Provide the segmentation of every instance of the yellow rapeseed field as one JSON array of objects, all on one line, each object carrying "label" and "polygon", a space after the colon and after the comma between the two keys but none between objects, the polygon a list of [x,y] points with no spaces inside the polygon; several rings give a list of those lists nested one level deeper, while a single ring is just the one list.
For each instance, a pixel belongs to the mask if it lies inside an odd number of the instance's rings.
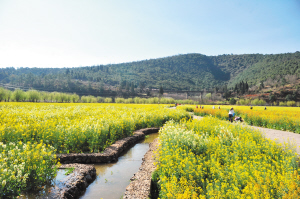
[{"label": "yellow rapeseed field", "polygon": [[283,147],[270,140],[264,139],[259,131],[252,130],[241,125],[231,125],[227,122],[211,117],[207,117],[201,120],[196,120],[179,123],[169,122],[161,129],[159,137],[160,143],[160,147],[157,166],[159,166],[155,174],[160,190],[160,198],[299,198],[300,190],[300,180],[297,156],[293,151]]},{"label": "yellow rapeseed field", "polygon": [[[216,105],[214,110],[212,105],[204,105],[204,109],[194,106],[187,106],[194,108],[194,113],[200,116],[211,115],[224,120],[228,119],[228,112],[231,107],[233,107],[236,114],[235,115],[243,118],[245,122],[251,125],[264,127],[274,129],[288,131],[298,133],[300,133],[300,107],[266,107],[268,109],[264,110],[265,107],[260,106],[253,106],[251,110],[249,106],[220,106],[220,110]],[[184,109],[184,107],[181,108]]]},{"label": "yellow rapeseed field", "polygon": [[103,149],[117,140],[127,136],[132,135],[133,131],[139,129],[149,127],[160,127],[167,121],[171,119],[178,121],[183,118],[188,118],[189,116],[185,111],[165,108],[165,105],[135,105],[113,104],[63,104],[41,103],[0,103],[0,142],[5,143],[23,141],[21,142],[41,141],[54,147],[58,153],[77,152],[98,152],[103,150]]},{"label": "yellow rapeseed field", "polygon": [[166,121],[171,120],[178,121],[184,118],[188,119],[191,116],[183,110],[179,110],[166,108],[166,105],[135,105],[113,104],[86,104],[30,103],[0,103],[0,198],[17,196],[23,190],[35,189],[53,178],[56,173],[56,169],[51,166],[57,164],[55,153],[84,152],[100,152],[117,140],[132,135],[134,130],[149,127],[161,127]]}]

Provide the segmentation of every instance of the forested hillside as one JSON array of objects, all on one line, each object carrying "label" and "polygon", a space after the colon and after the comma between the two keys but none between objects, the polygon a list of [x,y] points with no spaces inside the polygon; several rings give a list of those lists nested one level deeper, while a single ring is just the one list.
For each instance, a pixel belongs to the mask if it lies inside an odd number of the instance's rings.
[{"label": "forested hillside", "polygon": [[210,89],[227,84],[229,88],[242,81],[248,82],[249,86],[254,85],[269,78],[275,81],[279,81],[287,75],[300,75],[300,52],[292,53],[269,55],[255,54],[233,55],[208,56],[200,54],[188,54],[148,60],[126,63],[107,65],[90,66],[75,68],[64,68],[60,69],[56,68],[22,68],[16,69],[12,67],[8,68],[0,69],[0,79],[1,83],[34,88],[40,90],[52,91],[73,92],[86,95],[90,93],[96,95],[100,95],[108,91],[106,89],[119,90],[124,90],[133,93],[138,90],[143,91],[153,88],[158,89],[161,85],[164,89],[171,90],[195,90]]},{"label": "forested hillside", "polygon": [[254,64],[237,74],[237,76],[230,81],[234,84],[242,81],[246,81],[250,84],[254,85],[261,81],[265,81],[268,79],[276,80],[278,83],[287,75],[297,75],[298,79],[300,76],[300,52],[295,53],[282,54],[272,55],[265,55],[262,60]]}]

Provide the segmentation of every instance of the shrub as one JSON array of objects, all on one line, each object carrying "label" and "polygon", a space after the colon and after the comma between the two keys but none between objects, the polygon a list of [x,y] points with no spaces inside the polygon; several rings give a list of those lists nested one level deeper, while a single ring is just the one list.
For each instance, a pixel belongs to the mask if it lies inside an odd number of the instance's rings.
[{"label": "shrub", "polygon": [[105,98],[104,101],[106,103],[112,103],[112,98]]},{"label": "shrub", "polygon": [[295,106],[296,104],[296,102],[294,101],[288,101],[287,104],[287,106]]},{"label": "shrub", "polygon": [[124,103],[125,101],[125,99],[123,98],[115,98],[115,103]]},{"label": "shrub", "polygon": [[254,105],[259,105],[259,99],[255,99],[251,101],[251,104]]},{"label": "shrub", "polygon": [[26,96],[25,92],[19,89],[16,89],[12,94],[12,99],[16,101],[17,102],[23,101],[26,97]]},{"label": "shrub", "polygon": [[279,102],[279,106],[287,106],[287,103],[285,102]]},{"label": "shrub", "polygon": [[232,105],[236,104],[236,99],[234,98],[230,98],[229,103]]},{"label": "shrub", "polygon": [[258,105],[262,105],[262,106],[266,104],[266,102],[265,101],[261,99],[261,100],[258,101]]}]

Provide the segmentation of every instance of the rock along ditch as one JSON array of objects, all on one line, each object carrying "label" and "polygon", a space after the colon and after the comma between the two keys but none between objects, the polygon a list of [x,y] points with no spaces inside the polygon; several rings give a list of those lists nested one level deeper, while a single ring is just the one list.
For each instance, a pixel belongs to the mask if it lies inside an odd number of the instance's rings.
[{"label": "rock along ditch", "polygon": [[[64,186],[54,187],[51,191],[51,198],[65,198],[69,199],[78,198],[83,194],[84,194],[88,186],[95,180],[96,176],[96,170],[94,166],[85,164],[97,163],[105,163],[116,162],[119,156],[124,152],[131,148],[135,144],[140,141],[144,139],[146,135],[159,132],[159,128],[148,128],[135,131],[132,136],[127,137],[117,141],[117,142],[105,149],[102,153],[72,154],[59,154],[58,157],[62,164],[60,168],[63,169],[63,168],[74,167],[75,169],[72,174],[68,175],[63,181]],[[155,169],[153,156],[153,150],[155,150],[157,146],[157,140],[151,143],[148,151],[145,155],[141,166],[138,172],[132,177],[129,185],[128,185],[124,194],[124,198],[148,198],[150,193],[151,175]],[[78,164],[79,163],[86,163],[84,164]]]}]

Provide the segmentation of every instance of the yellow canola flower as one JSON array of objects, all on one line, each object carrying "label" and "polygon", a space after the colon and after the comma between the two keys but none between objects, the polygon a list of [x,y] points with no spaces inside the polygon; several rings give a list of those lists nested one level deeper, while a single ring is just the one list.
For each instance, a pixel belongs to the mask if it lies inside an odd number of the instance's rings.
[{"label": "yellow canola flower", "polygon": [[292,198],[300,195],[300,180],[297,158],[293,152],[288,150],[283,150],[279,145],[272,141],[263,138],[260,132],[249,129],[240,125],[231,125],[227,122],[210,117],[207,117],[202,120],[196,120],[183,122],[179,124],[174,122],[169,122],[161,129],[159,138],[161,143],[159,152],[157,173],[159,174],[160,198]]},{"label": "yellow canola flower", "polygon": [[48,144],[56,148],[58,152],[64,153],[77,152],[99,152],[104,150],[105,148],[119,139],[132,135],[133,131],[143,128],[152,127],[161,127],[166,121],[171,120],[179,121],[184,118],[190,118],[189,114],[182,110],[170,109],[163,105],[154,105],[118,104],[68,104],[46,103],[6,103],[0,102],[0,142],[4,143],[21,141],[26,142],[35,142]]},{"label": "yellow canola flower", "polygon": [[200,108],[195,108],[195,106],[184,106],[179,108],[184,109],[188,107],[193,110],[196,115],[202,116],[211,115],[220,119],[224,120],[228,120],[228,112],[231,107],[233,107],[235,112],[236,116],[242,117],[245,122],[251,125],[264,127],[274,129],[288,131],[298,133],[300,133],[300,107],[267,107],[267,110],[264,109],[264,107],[260,107],[254,106],[250,110],[250,106],[220,106],[220,109],[217,108],[215,109],[212,108],[213,105],[206,105],[204,109]]}]

